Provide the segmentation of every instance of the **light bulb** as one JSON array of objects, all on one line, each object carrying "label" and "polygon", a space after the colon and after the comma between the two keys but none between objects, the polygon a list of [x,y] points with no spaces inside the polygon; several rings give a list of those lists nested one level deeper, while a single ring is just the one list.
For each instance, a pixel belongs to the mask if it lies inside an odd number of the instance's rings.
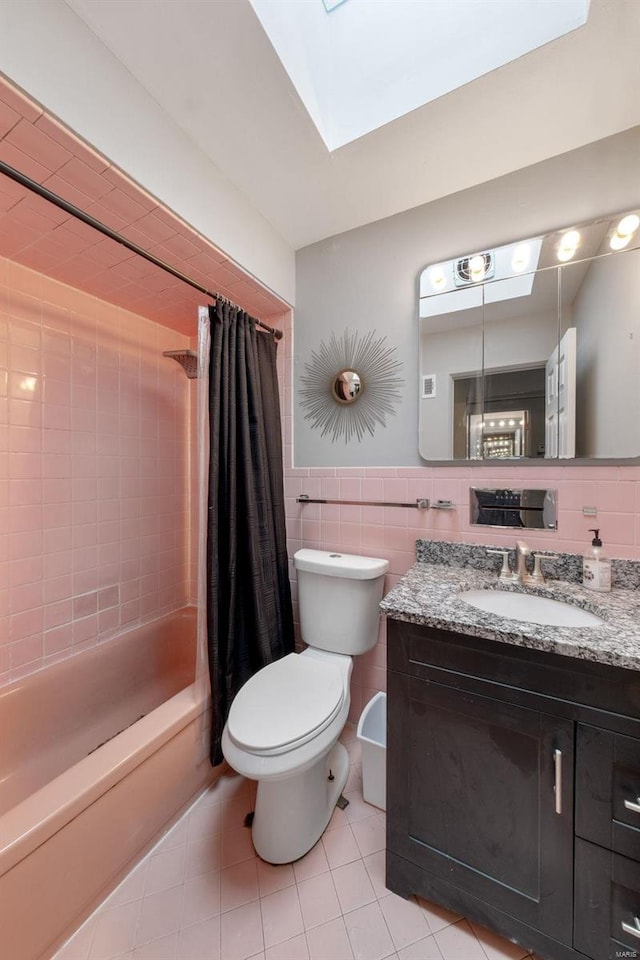
[{"label": "light bulb", "polygon": [[469,262],[469,268],[471,279],[476,282],[482,279],[485,273],[485,264],[484,257],[477,255],[471,258]]},{"label": "light bulb", "polygon": [[632,235],[637,230],[640,223],[640,217],[635,214],[628,214],[619,223],[616,232],[622,235]]},{"label": "light bulb", "polygon": [[580,240],[580,233],[575,230],[571,230],[563,235],[557,249],[557,259],[564,262],[572,259],[575,253]]},{"label": "light bulb", "polygon": [[518,273],[522,272],[528,267],[530,256],[530,248],[528,244],[520,244],[514,249],[512,260],[512,268],[513,272]]},{"label": "light bulb", "polygon": [[636,230],[640,224],[640,218],[634,214],[630,214],[621,219],[617,226],[615,231],[610,240],[610,248],[614,250],[619,250],[627,246]]},{"label": "light bulb", "polygon": [[443,270],[441,266],[434,266],[429,273],[430,282],[434,289],[438,290],[445,286],[446,286],[446,278]]}]

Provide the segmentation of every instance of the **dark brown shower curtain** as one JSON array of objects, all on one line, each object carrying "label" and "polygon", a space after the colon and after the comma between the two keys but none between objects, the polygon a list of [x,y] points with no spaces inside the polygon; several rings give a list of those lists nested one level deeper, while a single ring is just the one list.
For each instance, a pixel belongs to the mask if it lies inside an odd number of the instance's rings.
[{"label": "dark brown shower curtain", "polygon": [[252,318],[232,304],[219,302],[209,308],[211,335],[209,401],[210,435],[207,564],[208,591],[207,604],[208,649],[212,696],[211,762],[215,765],[222,761],[221,736],[232,700],[240,688],[257,670],[295,649],[286,544],[280,411],[276,366],[276,341],[272,333],[259,333]]}]

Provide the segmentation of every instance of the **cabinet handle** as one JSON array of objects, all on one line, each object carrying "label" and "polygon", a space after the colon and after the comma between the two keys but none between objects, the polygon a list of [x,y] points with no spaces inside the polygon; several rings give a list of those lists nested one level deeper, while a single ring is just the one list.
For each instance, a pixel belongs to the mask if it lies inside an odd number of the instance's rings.
[{"label": "cabinet handle", "polygon": [[562,814],[562,752],[558,749],[554,749],[554,780],[555,808],[556,814]]},{"label": "cabinet handle", "polygon": [[627,923],[623,921],[621,923],[622,930],[626,933],[634,936],[640,939],[640,920],[638,917],[634,917],[634,924],[632,925]]},{"label": "cabinet handle", "polygon": [[628,800],[624,800],[624,806],[625,808],[637,813],[640,813],[640,797],[636,802]]}]

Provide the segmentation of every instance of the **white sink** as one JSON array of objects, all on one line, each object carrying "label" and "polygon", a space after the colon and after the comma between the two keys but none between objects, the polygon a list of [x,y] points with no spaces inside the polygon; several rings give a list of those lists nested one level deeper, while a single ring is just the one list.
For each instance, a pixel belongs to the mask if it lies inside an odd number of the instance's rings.
[{"label": "white sink", "polygon": [[578,606],[536,595],[500,590],[479,590],[462,591],[459,596],[462,601],[480,610],[510,619],[545,625],[573,627],[595,626],[604,623],[600,617]]}]

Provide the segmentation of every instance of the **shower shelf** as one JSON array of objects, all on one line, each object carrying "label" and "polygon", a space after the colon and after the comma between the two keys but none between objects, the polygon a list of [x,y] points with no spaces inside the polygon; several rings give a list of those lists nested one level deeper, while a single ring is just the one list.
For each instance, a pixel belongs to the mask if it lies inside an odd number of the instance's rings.
[{"label": "shower shelf", "polygon": [[448,510],[455,509],[455,505],[451,501],[439,500],[432,503],[429,499],[423,498],[419,498],[414,501],[408,502],[366,501],[331,499],[321,499],[311,498],[306,495],[302,494],[296,498],[296,502],[302,504],[306,503],[336,505],[346,505],[384,507],[415,508],[419,510],[432,509],[444,509]]}]

